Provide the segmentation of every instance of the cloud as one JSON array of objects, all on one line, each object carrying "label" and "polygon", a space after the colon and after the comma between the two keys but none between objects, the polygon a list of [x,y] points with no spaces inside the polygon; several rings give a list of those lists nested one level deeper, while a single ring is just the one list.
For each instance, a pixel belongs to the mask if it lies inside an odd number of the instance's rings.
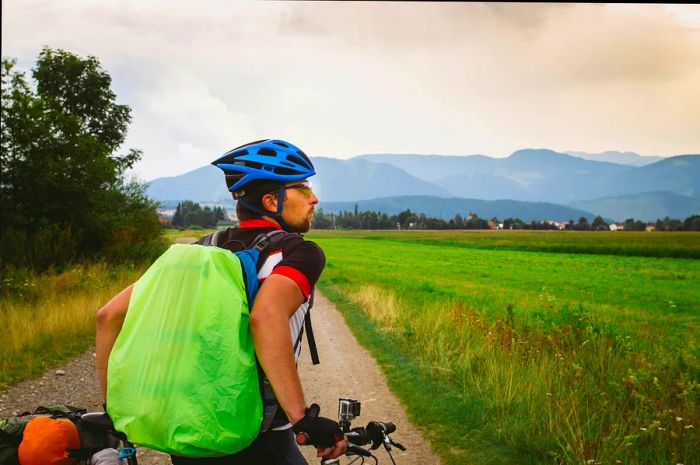
[{"label": "cloud", "polygon": [[586,151],[627,150],[664,155],[698,150],[700,137],[690,125],[700,119],[698,85],[700,78],[700,22],[694,21],[698,8],[677,8],[660,5],[440,3],[422,2],[209,2],[205,4],[180,1],[14,1],[3,1],[3,55],[16,56],[28,68],[43,44],[99,57],[112,78],[120,101],[132,106],[134,118],[126,145],[145,150],[137,170],[146,178],[180,173],[208,162],[230,147],[264,137],[286,137],[312,155],[345,157],[370,152],[387,152],[507,155],[523,146]]}]

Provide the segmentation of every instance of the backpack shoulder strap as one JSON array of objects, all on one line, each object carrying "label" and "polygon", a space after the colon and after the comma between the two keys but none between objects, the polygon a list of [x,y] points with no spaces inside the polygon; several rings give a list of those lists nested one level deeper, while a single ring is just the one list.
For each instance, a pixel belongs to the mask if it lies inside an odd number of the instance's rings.
[{"label": "backpack shoulder strap", "polygon": [[223,232],[222,230],[219,230],[211,234],[204,236],[203,240],[202,245],[207,246],[218,246],[219,241],[220,237]]},{"label": "backpack shoulder strap", "polygon": [[309,298],[309,307],[305,315],[304,324],[307,336],[307,341],[309,346],[309,350],[313,365],[316,365],[320,363],[318,352],[313,331],[311,319],[311,310],[313,306],[314,300],[314,289],[312,289]]},{"label": "backpack shoulder strap", "polygon": [[248,248],[254,249],[261,253],[268,248],[275,246],[280,243],[283,239],[287,237],[289,233],[285,231],[281,230],[275,230],[268,232],[259,234],[254,240]]}]

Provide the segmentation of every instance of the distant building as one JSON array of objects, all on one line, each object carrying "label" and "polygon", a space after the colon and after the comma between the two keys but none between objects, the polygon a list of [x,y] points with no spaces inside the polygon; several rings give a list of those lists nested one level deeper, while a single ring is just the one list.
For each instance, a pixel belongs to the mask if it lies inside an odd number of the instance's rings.
[{"label": "distant building", "polygon": [[655,231],[656,229],[656,225],[653,223],[647,223],[645,229],[647,231]]},{"label": "distant building", "polygon": [[616,223],[613,223],[609,224],[609,229],[612,231],[620,231],[624,230],[624,224]]}]

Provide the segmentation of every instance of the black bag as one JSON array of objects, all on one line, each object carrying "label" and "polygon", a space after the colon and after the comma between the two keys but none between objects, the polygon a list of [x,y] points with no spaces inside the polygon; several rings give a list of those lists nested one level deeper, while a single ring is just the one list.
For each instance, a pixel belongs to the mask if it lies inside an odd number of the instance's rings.
[{"label": "black bag", "polygon": [[65,405],[38,406],[32,413],[28,411],[14,417],[0,420],[0,465],[20,465],[17,452],[22,440],[25,427],[33,419],[39,417],[47,417],[57,419],[61,418],[70,420],[76,427],[80,442],[80,448],[68,450],[69,456],[77,461],[87,461],[95,452],[107,448],[116,448],[119,444],[119,439],[108,431],[98,429],[80,420],[83,414],[87,413],[86,409]]}]

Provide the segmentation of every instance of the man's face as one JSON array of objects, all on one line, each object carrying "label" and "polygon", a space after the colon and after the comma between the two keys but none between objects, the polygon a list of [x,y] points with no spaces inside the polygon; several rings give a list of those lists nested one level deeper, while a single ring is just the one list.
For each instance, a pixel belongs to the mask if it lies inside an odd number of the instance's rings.
[{"label": "man's face", "polygon": [[283,204],[282,217],[288,226],[290,232],[305,233],[310,229],[313,218],[315,205],[318,203],[318,199],[311,189],[310,182],[307,180],[286,183],[286,194]]}]

